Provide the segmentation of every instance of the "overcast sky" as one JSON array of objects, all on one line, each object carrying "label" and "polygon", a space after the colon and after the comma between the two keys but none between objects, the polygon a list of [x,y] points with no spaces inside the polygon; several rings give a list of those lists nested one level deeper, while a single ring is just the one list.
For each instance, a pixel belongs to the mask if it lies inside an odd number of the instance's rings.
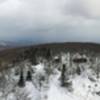
[{"label": "overcast sky", "polygon": [[96,42],[100,42],[100,0],[0,0],[0,40],[12,40],[10,41],[19,40],[32,40],[36,42],[49,42],[74,41]]}]

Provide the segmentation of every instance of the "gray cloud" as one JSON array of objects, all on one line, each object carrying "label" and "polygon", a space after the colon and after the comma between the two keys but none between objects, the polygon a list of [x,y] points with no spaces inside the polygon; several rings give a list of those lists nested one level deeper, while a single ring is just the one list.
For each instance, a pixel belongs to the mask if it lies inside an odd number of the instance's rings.
[{"label": "gray cloud", "polygon": [[70,41],[89,41],[100,42],[99,40],[100,34],[99,35],[100,29],[99,30],[100,25],[100,21],[99,19],[100,17],[100,11],[99,13],[100,6],[99,8],[100,1],[98,0],[53,0],[8,0],[0,0],[0,39],[11,40],[16,40],[27,39],[39,42],[43,42]]}]

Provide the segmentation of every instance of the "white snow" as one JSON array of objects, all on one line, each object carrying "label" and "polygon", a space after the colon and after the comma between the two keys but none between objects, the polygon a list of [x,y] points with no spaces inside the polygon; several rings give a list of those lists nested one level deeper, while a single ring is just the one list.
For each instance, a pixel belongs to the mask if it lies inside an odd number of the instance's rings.
[{"label": "white snow", "polygon": [[[100,90],[100,85],[98,84],[100,84],[100,83],[96,83],[99,85],[99,86],[99,88],[98,86],[96,90],[95,85],[95,84],[90,81],[87,77],[83,78],[82,76],[76,76],[75,80],[74,78],[73,81],[73,87],[74,91],[72,92],[68,92],[66,88],[65,89],[61,87],[60,86],[58,81],[59,77],[58,78],[59,74],[58,76],[53,76],[51,80],[50,88],[48,92],[48,99],[46,100],[67,100],[65,99],[70,100],[99,100],[100,98],[100,96],[99,96],[95,94],[92,93],[96,93],[94,92],[98,91],[98,89]],[[90,86],[91,88],[88,87]]]},{"label": "white snow", "polygon": [[35,69],[35,72],[38,73],[42,72],[43,74],[44,70],[44,65],[41,63],[35,66],[32,66],[33,69]]},{"label": "white snow", "polygon": [[23,91],[26,91],[26,94],[30,94],[28,96],[28,98],[31,98],[31,100],[39,100],[40,98],[40,93],[39,92],[31,82],[26,82],[25,90]]},{"label": "white snow", "polygon": [[[82,64],[82,66],[84,65],[85,67],[85,68],[81,75],[79,75],[75,74],[74,77],[70,77],[71,82],[72,80],[72,85],[73,91],[69,91],[67,87],[61,87],[60,82],[61,71],[58,71],[57,67],[56,69],[55,67],[53,71],[55,74],[52,73],[48,78],[48,76],[44,76],[47,77],[49,81],[46,83],[44,81],[43,85],[45,86],[46,85],[48,86],[48,88],[44,87],[41,87],[43,88],[39,90],[36,86],[35,84],[39,84],[39,83],[29,82],[26,81],[25,86],[26,87],[22,88],[16,87],[15,90],[17,91],[13,92],[9,93],[9,94],[6,99],[1,98],[2,92],[0,90],[0,97],[1,99],[0,100],[17,100],[16,97],[16,95],[19,96],[20,100],[100,100],[100,96],[96,94],[96,92],[100,92],[100,79],[97,79],[95,74],[93,74],[93,72],[90,68],[89,70],[90,63],[88,64],[86,66],[86,64]],[[31,67],[35,69],[35,73],[37,76],[41,75],[43,75],[41,74],[46,75],[46,73],[44,74],[45,70],[45,67],[49,67],[44,65],[46,64],[42,64],[42,63],[35,66],[33,66]],[[62,61],[65,65],[66,63],[66,59],[68,58],[65,55],[62,57]],[[89,78],[90,77],[96,80],[96,82],[92,82]],[[45,98],[42,98],[43,93],[45,96]],[[73,63],[73,67],[75,67],[78,65],[74,65]],[[32,80],[37,80],[35,76],[34,74],[34,76],[35,79]],[[40,80],[36,81],[36,82],[40,82],[38,81]],[[68,59],[67,61],[69,61]],[[81,68],[81,65],[80,66]]]},{"label": "white snow", "polygon": [[17,91],[16,92],[20,99],[21,98],[23,100],[40,100],[40,93],[36,88],[32,82],[26,82],[25,86],[26,87],[22,88],[17,87]]}]

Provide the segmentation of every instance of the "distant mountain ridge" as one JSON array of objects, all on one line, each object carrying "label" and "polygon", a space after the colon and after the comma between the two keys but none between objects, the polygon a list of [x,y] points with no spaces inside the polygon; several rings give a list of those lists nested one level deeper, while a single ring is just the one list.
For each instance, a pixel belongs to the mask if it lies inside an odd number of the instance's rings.
[{"label": "distant mountain ridge", "polygon": [[0,50],[8,49],[9,48],[13,48],[25,46],[32,45],[32,43],[26,41],[22,42],[21,41],[17,42],[19,41],[15,42],[11,41],[6,41],[0,40]]},{"label": "distant mountain ridge", "polygon": [[18,45],[18,44],[14,42],[4,41],[0,41],[0,50],[3,50],[8,48],[17,47]]}]

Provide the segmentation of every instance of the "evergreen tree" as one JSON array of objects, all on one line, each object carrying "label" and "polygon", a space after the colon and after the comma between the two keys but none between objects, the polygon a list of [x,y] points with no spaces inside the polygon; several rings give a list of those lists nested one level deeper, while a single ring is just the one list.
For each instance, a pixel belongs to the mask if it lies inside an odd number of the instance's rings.
[{"label": "evergreen tree", "polygon": [[18,84],[19,87],[24,87],[25,85],[24,76],[23,75],[23,71],[21,70],[20,78]]},{"label": "evergreen tree", "polygon": [[61,78],[61,86],[65,86],[65,78],[66,66],[64,63],[62,67]]},{"label": "evergreen tree", "polygon": [[48,49],[46,54],[46,58],[49,60],[50,60],[52,56],[51,51],[52,50]]},{"label": "evergreen tree", "polygon": [[61,80],[61,86],[64,87],[65,87],[69,90],[67,91],[71,91],[69,92],[73,91],[72,84],[71,80],[70,82],[68,77],[67,75],[67,79],[65,75],[66,71],[66,65],[64,63],[62,67]]},{"label": "evergreen tree", "polygon": [[76,72],[79,76],[81,74],[81,70],[79,66],[78,66],[76,70]]},{"label": "evergreen tree", "polygon": [[32,76],[30,71],[28,71],[27,74],[26,80],[28,81],[32,81]]},{"label": "evergreen tree", "polygon": [[35,49],[31,49],[30,51],[31,53],[30,54],[30,58],[29,56],[30,61],[32,64],[33,65],[37,65],[38,64],[37,61],[36,56],[38,49],[36,47]]}]

